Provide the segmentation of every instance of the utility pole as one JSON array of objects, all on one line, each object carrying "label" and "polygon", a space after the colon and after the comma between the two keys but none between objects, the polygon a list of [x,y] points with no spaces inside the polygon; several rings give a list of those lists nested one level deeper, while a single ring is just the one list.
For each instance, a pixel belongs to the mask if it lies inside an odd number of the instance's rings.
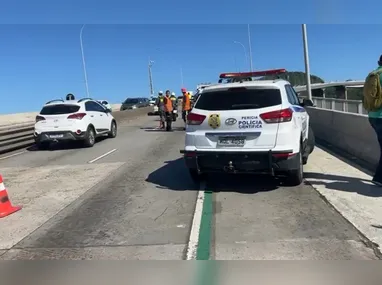
[{"label": "utility pole", "polygon": [[154,94],[153,80],[152,77],[152,66],[154,62],[155,61],[153,61],[149,58],[148,68],[149,74],[149,79],[150,93],[152,97]]},{"label": "utility pole", "polygon": [[308,50],[308,42],[307,37],[306,24],[302,24],[302,31],[303,37],[304,51],[305,65],[306,81],[306,85],[307,89],[308,99],[312,100],[311,82],[310,73],[309,57]]},{"label": "utility pole", "polygon": [[84,77],[86,89],[88,99],[90,97],[88,83],[86,67],[84,52],[83,46],[83,42],[82,38],[83,30],[85,26],[85,24],[84,24],[81,29],[80,32],[80,44],[82,57],[83,67]]},{"label": "utility pole", "polygon": [[252,73],[253,69],[252,53],[251,41],[250,32],[250,26],[248,23],[248,33],[249,49],[250,65],[250,70]]}]

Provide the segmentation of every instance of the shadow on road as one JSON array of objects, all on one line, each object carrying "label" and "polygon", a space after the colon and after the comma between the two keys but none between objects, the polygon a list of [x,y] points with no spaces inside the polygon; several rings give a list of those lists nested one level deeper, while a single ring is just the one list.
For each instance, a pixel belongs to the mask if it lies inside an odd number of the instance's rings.
[{"label": "shadow on road", "polygon": [[382,197],[382,188],[374,185],[370,183],[370,180],[363,180],[361,179],[336,175],[324,174],[320,173],[306,172],[304,174],[304,178],[314,180],[310,182],[304,182],[307,184],[322,185],[329,189],[338,190],[336,191],[352,192],[357,193],[361,195],[372,197]]},{"label": "shadow on road", "polygon": [[233,192],[243,194],[255,194],[261,192],[266,192],[276,190],[280,187],[280,181],[276,178],[268,176],[262,175],[242,175],[244,174],[237,175],[223,174],[211,174],[207,176],[206,181],[206,190],[214,192]]},{"label": "shadow on road", "polygon": [[[80,141],[71,141],[67,142],[63,142],[51,143],[49,148],[47,149],[38,149],[36,145],[32,145],[25,150],[30,151],[51,151],[64,150],[77,149],[86,148],[82,145],[84,144]],[[96,138],[96,143],[99,143],[107,139],[106,135],[105,137],[100,137]]]},{"label": "shadow on road", "polygon": [[[219,174],[209,174],[204,181],[206,185],[206,190],[216,192],[233,192],[245,194],[252,194],[260,192],[272,191],[282,187],[279,180],[269,176],[251,175],[230,175],[223,173]],[[165,165],[151,173],[147,178],[146,182],[152,183],[157,185],[157,188],[167,189],[177,191],[192,190],[196,191],[200,189],[199,183],[193,182],[185,165],[183,158],[179,158],[172,161],[166,161]]]},{"label": "shadow on road", "polygon": [[149,174],[149,175],[145,181],[156,185],[157,188],[173,190],[178,191],[193,190],[191,191],[199,190],[199,185],[195,184],[191,179],[189,175],[186,167],[183,158],[179,158],[171,161],[165,161],[163,166]]},{"label": "shadow on road", "polygon": [[[139,129],[144,130],[147,132],[166,132],[166,130],[164,129],[160,129],[157,127],[142,127]],[[172,129],[173,133],[175,130],[175,132],[184,131],[183,127],[173,127]]]}]

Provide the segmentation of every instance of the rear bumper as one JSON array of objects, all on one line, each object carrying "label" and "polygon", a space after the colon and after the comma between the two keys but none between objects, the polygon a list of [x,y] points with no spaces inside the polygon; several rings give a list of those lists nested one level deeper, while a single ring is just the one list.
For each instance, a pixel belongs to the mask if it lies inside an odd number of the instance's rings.
[{"label": "rear bumper", "polygon": [[84,140],[86,136],[86,132],[82,132],[78,134],[78,133],[70,131],[59,131],[55,132],[50,132],[34,133],[34,138],[37,144],[39,142],[58,141],[69,141]]},{"label": "rear bumper", "polygon": [[251,152],[238,152],[232,151],[228,152],[188,151],[181,150],[180,152],[184,155],[186,166],[191,169],[196,169],[202,173],[217,172],[240,173],[249,173],[268,174],[273,175],[286,172],[293,170],[298,169],[299,165],[299,156],[290,150],[285,151]]}]

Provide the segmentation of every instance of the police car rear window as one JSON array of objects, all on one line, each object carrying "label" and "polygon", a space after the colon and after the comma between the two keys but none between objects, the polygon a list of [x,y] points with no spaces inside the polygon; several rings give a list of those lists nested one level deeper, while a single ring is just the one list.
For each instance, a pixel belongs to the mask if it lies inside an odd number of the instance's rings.
[{"label": "police car rear window", "polygon": [[80,108],[80,106],[74,105],[69,105],[61,104],[59,105],[55,105],[47,106],[43,107],[40,113],[42,115],[56,115],[69,114],[77,112]]},{"label": "police car rear window", "polygon": [[230,110],[255,109],[269,107],[281,104],[281,94],[279,89],[268,89],[260,88],[262,89],[231,88],[233,89],[224,90],[203,92],[200,97],[194,108],[211,111]]}]

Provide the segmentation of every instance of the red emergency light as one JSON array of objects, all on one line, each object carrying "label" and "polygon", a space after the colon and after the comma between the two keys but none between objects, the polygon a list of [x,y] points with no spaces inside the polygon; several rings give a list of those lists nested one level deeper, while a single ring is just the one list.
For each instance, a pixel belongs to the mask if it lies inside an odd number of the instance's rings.
[{"label": "red emergency light", "polygon": [[238,78],[253,77],[257,77],[271,75],[275,75],[288,72],[285,70],[287,69],[275,69],[271,70],[268,70],[251,72],[247,72],[231,73],[224,73],[220,74],[219,78],[221,79],[230,78]]}]

